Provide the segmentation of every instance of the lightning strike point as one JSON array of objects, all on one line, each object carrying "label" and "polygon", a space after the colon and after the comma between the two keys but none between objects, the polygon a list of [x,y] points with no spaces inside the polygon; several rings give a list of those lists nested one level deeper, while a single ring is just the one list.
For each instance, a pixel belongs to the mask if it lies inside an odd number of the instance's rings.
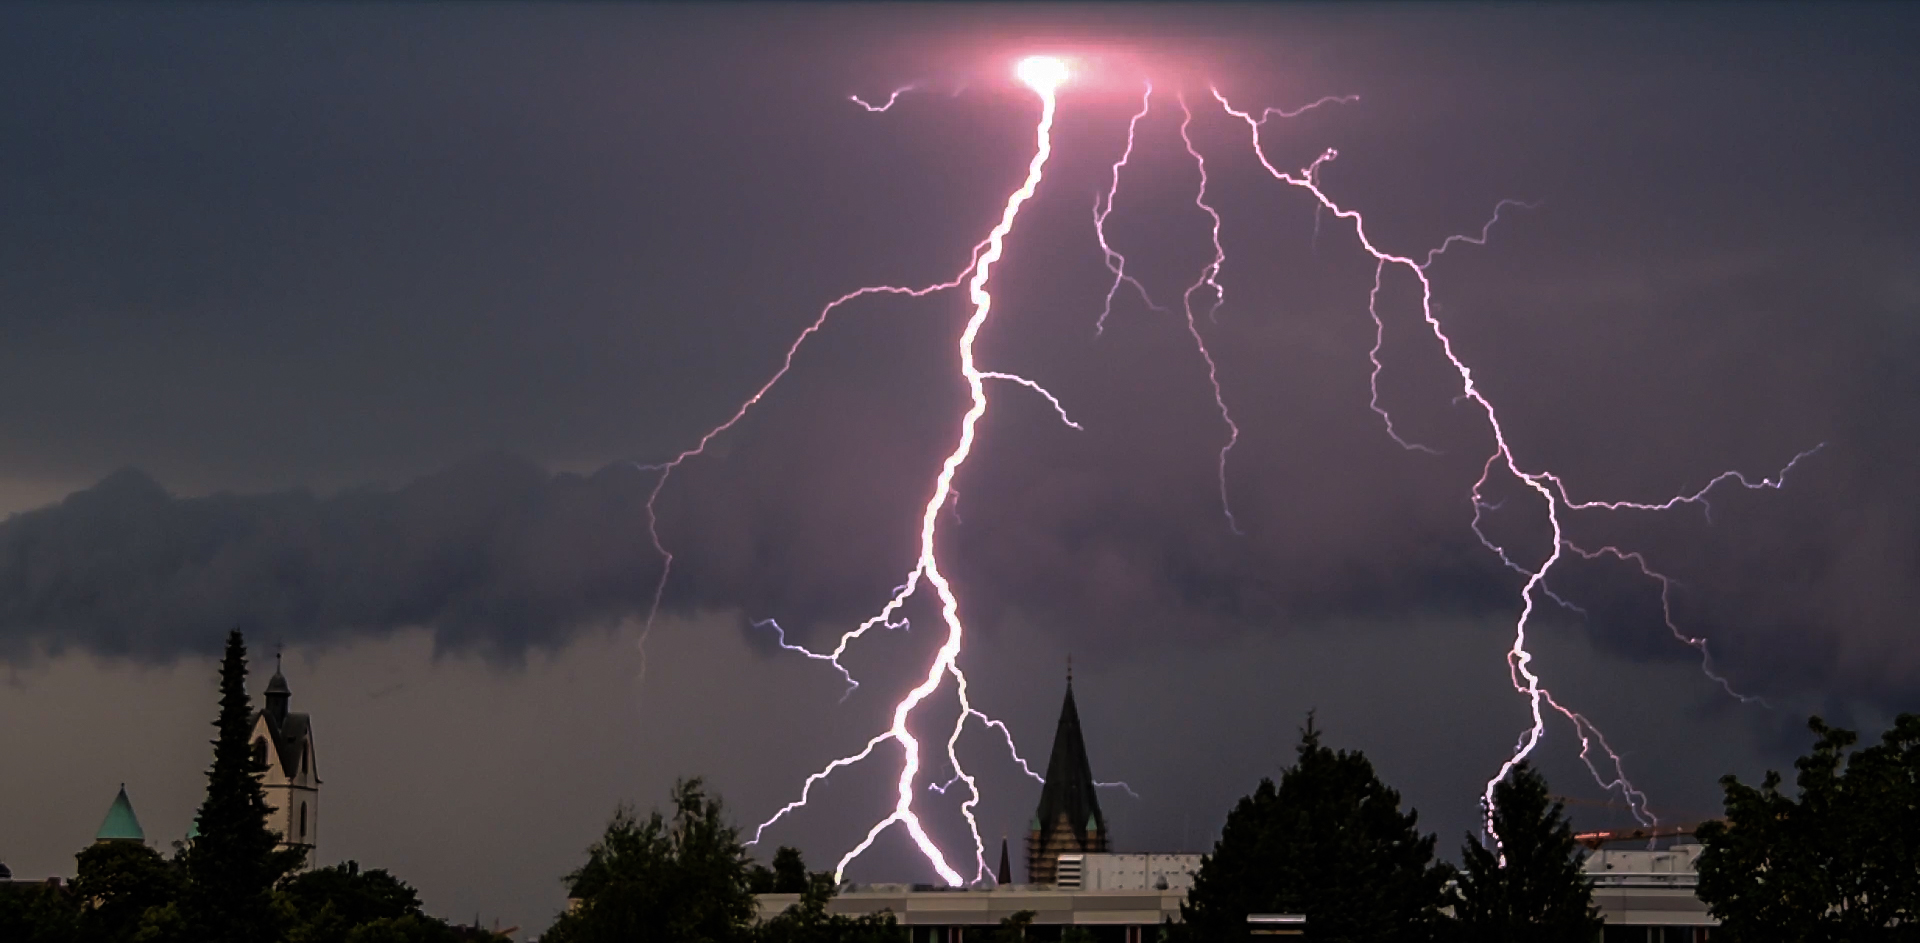
[{"label": "lightning strike point", "polygon": [[1069,70],[1065,62],[1057,58],[1049,56],[1030,56],[1021,60],[1016,67],[1016,75],[1020,80],[1042,96],[1051,96],[1057,88],[1069,79]]}]

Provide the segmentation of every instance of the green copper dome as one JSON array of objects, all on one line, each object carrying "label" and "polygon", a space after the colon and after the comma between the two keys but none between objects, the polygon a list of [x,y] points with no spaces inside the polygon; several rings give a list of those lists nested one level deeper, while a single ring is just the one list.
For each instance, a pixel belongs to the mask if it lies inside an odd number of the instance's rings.
[{"label": "green copper dome", "polygon": [[144,832],[139,823],[125,791],[123,783],[105,818],[96,835],[96,841],[128,841],[145,842]]}]

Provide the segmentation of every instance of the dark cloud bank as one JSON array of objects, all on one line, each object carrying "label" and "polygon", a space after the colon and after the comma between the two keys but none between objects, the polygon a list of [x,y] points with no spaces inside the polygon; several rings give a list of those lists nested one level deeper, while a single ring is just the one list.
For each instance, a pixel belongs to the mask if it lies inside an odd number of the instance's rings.
[{"label": "dark cloud bank", "polygon": [[[984,82],[957,97],[927,94],[878,120],[841,97],[919,77],[901,50],[934,47],[973,64],[1011,42],[1071,33],[1072,8],[988,29],[951,9],[886,20],[866,8],[762,24],[687,9],[577,8],[530,22],[490,7],[448,31],[432,7],[361,10],[318,7],[279,18],[251,8],[174,17],[131,7],[97,24],[42,8],[3,40],[23,111],[0,140],[20,161],[0,184],[7,341],[0,349],[0,440],[23,469],[82,481],[130,457],[182,491],[410,476],[497,443],[597,474],[559,474],[496,454],[393,488],[176,497],[135,471],[0,524],[0,643],[10,658],[74,648],[159,660],[209,649],[229,626],[299,645],[428,626],[442,647],[506,659],[642,612],[659,573],[642,506],[653,477],[614,455],[656,460],[729,413],[821,301],[878,278],[920,284],[950,276],[991,219],[1031,140],[1031,101]],[[1337,198],[1365,208],[1383,245],[1415,253],[1477,226],[1503,196],[1541,201],[1433,268],[1441,313],[1527,464],[1564,473],[1580,497],[1659,499],[1734,467],[1758,477],[1825,441],[1783,492],[1716,492],[1714,513],[1573,515],[1575,540],[1635,547],[1679,580],[1675,614],[1746,691],[1856,693],[1883,707],[1911,707],[1920,667],[1911,614],[1920,602],[1920,370],[1912,129],[1911,16],[1770,9],[1767,17],[1606,6],[1568,13],[1277,12],[1134,9],[1136,39],[1178,22],[1183,45],[1243,103],[1294,105],[1331,92],[1363,99],[1280,125],[1269,152],[1282,167],[1340,148],[1322,179]],[[980,348],[984,364],[1044,381],[1088,431],[1064,431],[1026,390],[1000,387],[944,534],[950,569],[982,634],[1024,616],[1096,657],[1249,632],[1307,631],[1336,616],[1515,615],[1518,582],[1472,539],[1466,493],[1489,449],[1485,421],[1461,405],[1402,277],[1384,285],[1381,402],[1439,457],[1398,450],[1367,408],[1372,270],[1341,227],[1259,172],[1239,125],[1198,107],[1192,129],[1225,219],[1227,304],[1205,328],[1243,434],[1228,474],[1244,537],[1225,528],[1211,464],[1224,436],[1184,327],[1123,297],[1103,338],[1090,330],[1107,279],[1087,221],[1136,99],[1084,93],[1062,108],[1055,161],[994,276],[1001,307]],[[870,615],[910,565],[918,507],[959,411],[951,354],[959,302],[944,296],[849,308],[747,423],[677,474],[661,501],[662,537],[678,555],[666,606],[773,618],[810,640]],[[1210,256],[1174,107],[1164,95],[1143,134],[1109,233],[1159,299],[1174,298]],[[1554,584],[1591,614],[1548,613],[1545,624],[1641,659],[1694,658],[1659,626],[1655,587],[1616,563],[1557,570]],[[1537,501],[1502,481],[1490,525],[1530,561],[1544,551]]]}]

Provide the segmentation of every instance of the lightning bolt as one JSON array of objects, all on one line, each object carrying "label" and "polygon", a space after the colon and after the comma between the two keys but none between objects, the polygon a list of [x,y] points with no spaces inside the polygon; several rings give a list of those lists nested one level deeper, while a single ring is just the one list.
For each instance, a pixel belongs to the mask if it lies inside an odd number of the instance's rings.
[{"label": "lightning bolt", "polygon": [[1199,184],[1194,203],[1211,219],[1211,240],[1215,255],[1203,269],[1199,277],[1181,296],[1186,328],[1206,368],[1207,377],[1216,406],[1228,431],[1228,437],[1218,453],[1217,474],[1221,504],[1230,530],[1237,535],[1242,533],[1232,512],[1227,480],[1227,464],[1229,455],[1241,434],[1226,405],[1216,363],[1208,350],[1194,313],[1191,298],[1205,286],[1214,296],[1207,315],[1211,321],[1224,299],[1224,289],[1217,280],[1226,258],[1220,238],[1221,216],[1206,200],[1208,180],[1204,158],[1192,142],[1189,132],[1193,114],[1182,94],[1178,99],[1183,118],[1178,132],[1189,155],[1194,159],[1199,175]]},{"label": "lightning bolt", "polygon": [[918,83],[901,86],[893,90],[883,104],[875,105],[865,100],[858,95],[849,95],[848,99],[870,113],[882,113],[888,111],[899,99],[903,94],[918,89]]},{"label": "lightning bolt", "polygon": [[1110,314],[1114,300],[1122,284],[1128,284],[1138,292],[1142,300],[1150,309],[1164,313],[1166,309],[1154,302],[1143,285],[1137,279],[1125,273],[1126,258],[1109,244],[1105,231],[1105,223],[1112,210],[1118,192],[1121,170],[1130,160],[1135,144],[1137,126],[1151,108],[1152,86],[1150,82],[1145,85],[1140,108],[1128,121],[1125,147],[1111,169],[1111,181],[1103,205],[1099,193],[1095,194],[1093,218],[1096,237],[1106,265],[1114,277],[1105,296],[1102,312],[1096,321],[1096,336],[1103,334],[1106,320]]},{"label": "lightning bolt", "polygon": [[[1338,155],[1330,148],[1298,174],[1281,171],[1272,164],[1262,146],[1261,127],[1274,110],[1269,109],[1258,118],[1236,108],[1215,88],[1211,92],[1224,111],[1248,125],[1253,150],[1261,166],[1274,178],[1310,194],[1333,218],[1351,221],[1358,244],[1376,260],[1376,280],[1368,305],[1379,331],[1385,330],[1376,306],[1382,274],[1389,265],[1404,269],[1419,281],[1421,315],[1460,380],[1460,399],[1473,401],[1485,415],[1495,448],[1471,490],[1475,534],[1508,565],[1526,574],[1513,643],[1506,655],[1514,688],[1527,698],[1531,724],[1521,735],[1512,754],[1486,786],[1483,795],[1487,834],[1500,841],[1493,822],[1493,789],[1538,746],[1545,733],[1544,704],[1572,721],[1582,744],[1581,757],[1603,788],[1621,790],[1642,822],[1653,820],[1642,793],[1626,778],[1620,756],[1587,718],[1557,702],[1533,669],[1527,639],[1538,596],[1552,596],[1545,588],[1548,574],[1572,545],[1567,540],[1562,515],[1572,510],[1666,510],[1681,504],[1705,503],[1708,492],[1726,480],[1751,488],[1779,488],[1786,471],[1754,483],[1738,472],[1722,473],[1697,492],[1653,503],[1572,500],[1562,479],[1549,471],[1528,471],[1516,457],[1493,403],[1475,385],[1471,369],[1458,354],[1433,309],[1429,265],[1454,242],[1484,243],[1495,220],[1489,220],[1478,236],[1451,236],[1420,261],[1381,250],[1370,240],[1362,213],[1340,206],[1320,187],[1318,169]],[[1545,559],[1534,569],[1517,565],[1505,550],[1487,538],[1478,526],[1482,510],[1488,506],[1483,495],[1498,466],[1542,498],[1553,541]],[[1589,751],[1596,743],[1609,758],[1614,778],[1602,776]],[[1389,415],[1378,404],[1377,386],[1373,406],[1401,446],[1418,449],[1395,433]],[[1379,373],[1378,334],[1373,354],[1375,379]],[[1790,468],[1812,451],[1796,456],[1786,467]],[[1674,634],[1684,642],[1690,639],[1674,627]],[[1495,208],[1496,221],[1499,209],[1515,201],[1504,201]],[[1697,647],[1705,653],[1704,639]]]},{"label": "lightning bolt", "polygon": [[[1393,440],[1407,450],[1439,453],[1400,434],[1377,389],[1386,326],[1378,303],[1388,269],[1404,270],[1419,282],[1421,317],[1460,381],[1459,401],[1474,402],[1487,421],[1494,446],[1469,492],[1473,533],[1503,564],[1525,577],[1512,642],[1506,653],[1511,683],[1526,698],[1531,722],[1483,793],[1487,833],[1498,843],[1492,820],[1494,788],[1544,739],[1548,709],[1567,719],[1581,745],[1579,757],[1603,790],[1622,793],[1637,821],[1656,823],[1645,796],[1627,777],[1621,756],[1588,718],[1557,700],[1534,669],[1527,639],[1540,599],[1583,612],[1548,587],[1548,575],[1566,555],[1631,563],[1660,585],[1663,619],[1673,638],[1700,652],[1703,671],[1731,695],[1750,701],[1714,670],[1706,639],[1682,632],[1672,614],[1671,581],[1638,552],[1608,546],[1586,551],[1567,538],[1566,517],[1577,511],[1663,511],[1698,504],[1711,521],[1710,491],[1729,482],[1750,490],[1783,488],[1786,474],[1821,447],[1801,452],[1773,477],[1751,478],[1738,471],[1723,472],[1696,491],[1656,501],[1576,500],[1558,473],[1526,468],[1516,455],[1493,403],[1481,392],[1435,312],[1429,268],[1455,244],[1485,245],[1505,208],[1534,208],[1534,204],[1502,199],[1477,234],[1450,235],[1420,258],[1383,251],[1372,242],[1361,212],[1340,206],[1321,187],[1320,170],[1338,154],[1329,148],[1298,173],[1278,170],[1263,151],[1262,128],[1273,117],[1291,118],[1322,105],[1355,101],[1358,96],[1328,96],[1296,109],[1265,108],[1258,116],[1237,109],[1216,89],[1209,89],[1225,114],[1245,122],[1258,163],[1275,179],[1314,197],[1316,239],[1322,214],[1350,222],[1359,245],[1377,262],[1366,309],[1375,325],[1369,405]],[[1038,56],[1021,62],[1018,75],[1041,100],[1035,151],[1023,183],[1008,196],[1000,220],[972,252],[968,266],[951,280],[918,288],[870,285],[830,301],[791,344],[779,369],[727,419],[669,462],[643,467],[660,472],[646,504],[650,536],[664,561],[641,638],[643,678],[646,641],[674,561],[658,536],[655,502],[673,472],[738,422],[789,372],[803,344],[842,306],[869,295],[887,294],[918,298],[965,284],[973,308],[958,342],[959,370],[970,394],[957,441],[940,466],[922,514],[917,558],[905,579],[877,614],[842,635],[833,650],[819,653],[790,642],[773,619],[753,623],[773,630],[780,647],[832,665],[853,692],[859,685],[840,660],[850,645],[876,626],[908,628],[902,609],[924,584],[933,587],[947,634],[920,682],[893,706],[890,725],[853,754],[832,761],[805,779],[799,796],[757,827],[752,844],[786,816],[808,805],[813,787],[838,770],[865,761],[886,744],[898,745],[902,757],[894,804],[836,864],[836,880],[889,829],[899,825],[945,882],[958,887],[964,879],[932,841],[913,807],[922,764],[920,741],[909,728],[918,707],[952,679],[959,710],[944,740],[951,779],[927,785],[944,796],[953,786],[966,786],[960,810],[973,840],[977,883],[991,873],[974,810],[982,799],[977,781],[960,763],[957,744],[971,720],[1001,734],[1011,758],[1028,777],[1044,782],[1021,755],[1007,726],[973,706],[959,661],[965,635],[957,594],[942,570],[937,553],[938,525],[944,508],[958,514],[954,479],[972,452],[978,423],[988,411],[987,380],[1019,385],[1042,396],[1066,426],[1080,430],[1058,398],[1030,378],[978,367],[972,346],[993,310],[989,278],[1023,205],[1035,194],[1051,153],[1056,89],[1067,78],[1064,63]],[[1195,310],[1194,295],[1209,293],[1205,314],[1211,324],[1224,302],[1222,217],[1208,199],[1207,161],[1189,133],[1195,116],[1182,94],[1179,136],[1200,177],[1194,205],[1209,217],[1213,256],[1180,297],[1185,326],[1207,370],[1208,382],[1229,435],[1217,458],[1221,504],[1231,530],[1241,533],[1229,501],[1226,461],[1239,436]],[[1553,540],[1539,564],[1523,564],[1482,529],[1483,514],[1500,508],[1485,496],[1495,476],[1504,473],[1539,497]],[[1093,230],[1112,278],[1095,331],[1100,334],[1122,284],[1129,285],[1150,309],[1166,312],[1126,269],[1127,259],[1108,243],[1106,226],[1141,123],[1151,109],[1153,86],[1147,83],[1103,199],[1095,193]],[[880,106],[852,97],[869,112],[886,112],[910,86],[905,86]],[[1126,783],[1095,783],[1136,796]]]},{"label": "lightning bolt", "polygon": [[[672,569],[675,557],[664,544],[658,532],[657,500],[675,471],[688,461],[703,454],[714,440],[740,423],[791,370],[801,349],[808,339],[825,328],[831,315],[845,304],[870,296],[889,295],[919,298],[958,287],[979,264],[988,243],[984,241],[973,246],[970,264],[951,280],[917,288],[885,285],[862,287],[842,295],[823,307],[813,322],[801,331],[787,349],[780,367],[725,420],[705,433],[694,445],[665,462],[636,466],[640,469],[659,473],[645,503],[649,540],[663,561],[637,644],[640,656],[639,676],[643,682],[647,672],[646,645],[655,622]],[[849,635],[857,636],[892,614],[890,610]],[[835,666],[844,646],[832,655]]]},{"label": "lightning bolt", "polygon": [[757,828],[755,840],[780,818],[805,805],[813,785],[840,768],[862,761],[889,740],[899,745],[903,756],[893,811],[873,825],[862,840],[836,863],[835,880],[889,828],[900,825],[943,880],[955,887],[965,882],[930,837],[913,808],[921,761],[919,741],[908,726],[916,707],[952,677],[960,710],[946,741],[947,758],[957,781],[966,783],[967,798],[959,806],[973,839],[977,881],[991,873],[974,811],[981,798],[977,782],[958,760],[957,744],[969,718],[978,717],[1007,734],[1006,727],[975,709],[969,699],[967,678],[957,663],[965,635],[956,593],[940,566],[936,541],[941,513],[953,490],[953,479],[972,452],[977,425],[988,409],[986,380],[1011,380],[1042,394],[1068,425],[1078,429],[1052,394],[1028,379],[978,368],[973,347],[992,310],[993,299],[988,290],[992,267],[1002,256],[1005,241],[1023,204],[1035,194],[1051,152],[1051,133],[1056,107],[1055,89],[1065,78],[1065,65],[1055,60],[1037,57],[1021,62],[1019,76],[1039,97],[1043,108],[1036,129],[1036,148],[1023,183],[1007,198],[1001,218],[975,254],[967,289],[974,308],[958,341],[960,372],[968,387],[970,404],[962,418],[959,439],[942,464],[922,516],[919,558],[902,587],[876,617],[844,636],[831,657],[836,661],[853,637],[890,618],[924,582],[934,587],[947,635],[920,683],[895,705],[889,729],[869,740],[860,752],[834,761],[806,780],[800,797]]}]

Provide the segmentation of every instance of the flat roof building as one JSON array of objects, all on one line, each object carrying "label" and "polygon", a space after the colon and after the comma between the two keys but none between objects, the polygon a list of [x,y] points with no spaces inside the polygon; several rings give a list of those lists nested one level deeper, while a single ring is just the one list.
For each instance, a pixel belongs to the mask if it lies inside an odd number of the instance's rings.
[{"label": "flat roof building", "polygon": [[[906,930],[910,943],[961,943],[969,936],[977,937],[1024,910],[1034,915],[1026,938],[1036,941],[1058,940],[1068,926],[1089,930],[1097,943],[1145,943],[1154,939],[1156,928],[1166,920],[1178,921],[1185,890],[1077,890],[1044,885],[1006,885],[985,889],[948,888],[930,885],[876,884],[846,887],[827,903],[828,914],[855,916],[890,911]],[[757,897],[760,919],[770,919],[799,902],[799,894],[764,894]]]},{"label": "flat roof building", "polygon": [[1618,850],[1602,848],[1591,853],[1582,865],[1594,882],[1594,902],[1599,905],[1604,923],[1601,943],[1703,943],[1710,938],[1710,929],[1718,924],[1695,893],[1698,885],[1697,860],[1705,846],[1695,843],[1681,843],[1662,850]]}]

